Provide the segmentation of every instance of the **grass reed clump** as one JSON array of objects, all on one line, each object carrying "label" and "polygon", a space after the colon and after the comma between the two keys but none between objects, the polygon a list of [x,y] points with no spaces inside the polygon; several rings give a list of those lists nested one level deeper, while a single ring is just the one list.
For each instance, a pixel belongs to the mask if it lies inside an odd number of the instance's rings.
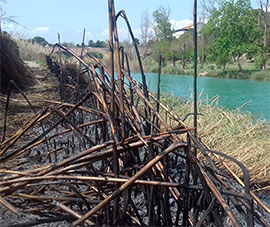
[{"label": "grass reed clump", "polygon": [[[270,180],[270,157],[269,153],[270,149],[270,142],[269,138],[270,132],[270,126],[268,122],[264,121],[256,121],[250,113],[240,112],[239,109],[232,111],[213,104],[200,102],[198,108],[198,112],[203,115],[198,115],[198,133],[203,142],[208,145],[211,149],[220,151],[235,158],[242,163],[249,169],[252,183],[261,184],[269,184]],[[162,95],[161,102],[166,105],[181,118],[189,113],[193,113],[193,104],[188,102],[183,102],[178,99],[168,95]],[[189,126],[193,125],[193,119],[191,115],[185,122]],[[239,169],[233,169],[237,172]],[[173,121],[171,118],[169,121]]]},{"label": "grass reed clump", "polygon": [[44,47],[37,43],[34,43],[30,40],[24,39],[26,38],[22,38],[18,37],[20,38],[16,38],[16,42],[18,46],[21,59],[25,61],[33,61],[33,62],[45,64],[45,56],[46,52],[44,48]]},{"label": "grass reed clump", "polygon": [[17,85],[20,89],[24,89],[33,84],[33,78],[31,74],[28,70],[24,63],[21,59],[19,55],[19,52],[17,44],[12,40],[8,34],[1,34],[0,37],[0,61],[1,71],[0,82],[1,86],[0,89],[0,93],[7,93],[8,89],[9,81],[13,80]]}]

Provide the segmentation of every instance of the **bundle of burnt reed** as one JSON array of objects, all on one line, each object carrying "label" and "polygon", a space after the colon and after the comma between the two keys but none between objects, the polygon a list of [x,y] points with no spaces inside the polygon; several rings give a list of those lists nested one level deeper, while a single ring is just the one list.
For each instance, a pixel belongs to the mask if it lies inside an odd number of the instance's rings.
[{"label": "bundle of burnt reed", "polygon": [[[62,66],[61,69],[61,71],[59,77],[61,84],[60,82],[61,99],[62,101],[70,103],[74,103],[78,100],[74,97],[77,93],[76,91],[81,89],[80,88],[79,84],[80,73],[78,65],[65,62]],[[79,94],[80,93],[84,94],[84,91],[80,92],[78,91]]]},{"label": "bundle of burnt reed", "polygon": [[[90,92],[76,104],[57,102],[49,102],[55,105],[45,109],[28,122],[25,126],[1,144],[1,204],[14,213],[25,213],[25,219],[20,223],[10,215],[1,216],[10,218],[3,223],[10,226],[37,225],[54,221],[73,221],[75,226],[82,221],[89,225],[121,225],[134,226],[150,225],[175,226],[194,223],[203,223],[208,224],[214,221],[217,226],[228,221],[224,212],[218,208],[218,201],[226,207],[228,215],[233,211],[234,204],[226,203],[224,199],[228,200],[233,197],[238,207],[240,202],[244,203],[247,214],[250,207],[248,203],[250,198],[248,193],[242,191],[248,183],[246,175],[244,188],[225,174],[215,168],[209,159],[203,162],[196,159],[193,155],[189,142],[182,138],[189,137],[193,145],[198,147],[203,153],[207,150],[189,132],[193,129],[189,129],[178,119],[179,127],[173,129],[162,119],[153,106],[144,96],[140,85],[126,75],[132,85],[134,98],[141,105],[145,102],[151,111],[151,115],[159,119],[159,124],[163,124],[164,129],[160,130],[157,123],[153,124],[152,134],[146,133],[146,129],[144,111],[138,111],[136,104],[131,106],[129,97],[125,96],[125,137],[120,139],[121,123],[118,115],[113,119],[103,98],[107,96],[103,93],[110,93],[110,87],[101,81],[96,84],[96,91]],[[78,111],[84,111],[84,123],[75,126],[73,119],[77,117]],[[119,91],[114,91],[116,114],[119,109]],[[36,132],[33,137],[25,141],[24,134],[31,129]],[[97,75],[94,79],[97,83],[99,76],[92,66],[91,73]],[[199,174],[198,179],[191,173],[196,170]],[[259,214],[255,212],[258,220],[264,223]],[[237,219],[231,214],[231,220],[237,223]],[[224,158],[231,159],[218,153],[213,153]],[[40,125],[42,121],[45,129],[41,130]],[[108,87],[103,92],[99,87]],[[172,112],[166,112],[177,119]],[[36,221],[36,215],[41,217]],[[198,217],[194,216],[198,211]],[[243,169],[247,173],[244,167],[240,165]]]},{"label": "bundle of burnt reed", "polygon": [[[172,129],[160,116],[153,106],[144,95],[140,85],[126,74],[132,86],[134,98],[139,105],[131,105],[129,97],[124,94],[125,119],[124,138],[120,138],[121,126],[121,120],[118,114],[120,107],[119,90],[114,91],[115,105],[115,118],[111,117],[112,113],[108,109],[106,100],[111,90],[109,85],[91,64],[89,68],[90,73],[95,75],[94,79],[96,88],[87,94],[76,104],[57,102],[49,102],[55,105],[45,109],[28,122],[25,126],[1,144],[1,182],[1,204],[14,213],[23,212],[28,218],[19,224],[15,218],[9,218],[9,225],[21,226],[46,223],[52,221],[74,221],[74,226],[83,221],[89,225],[126,225],[130,226],[155,225],[182,225],[195,222],[209,224],[214,216],[216,224],[222,224],[226,221],[224,212],[213,208],[219,205],[212,202],[215,197],[226,207],[223,197],[227,199],[234,196],[237,201],[246,201],[248,210],[248,193],[242,191],[241,185],[230,191],[237,184],[228,177],[209,165],[198,160],[193,155],[189,143],[181,137],[189,137],[202,152],[206,150],[188,133],[193,129],[189,129],[179,121],[179,128]],[[147,129],[145,111],[138,111],[138,106],[145,103],[151,111],[151,116],[156,116],[159,124],[148,122],[153,125],[152,129]],[[77,117],[79,110],[84,112],[84,123],[75,126],[73,119]],[[32,128],[36,135],[25,141],[24,134]],[[200,174],[196,184],[192,183],[195,179],[191,173],[194,167]],[[217,188],[218,182],[223,182],[223,189]],[[43,130],[39,126],[41,122],[47,127]],[[213,211],[208,214],[209,205]],[[197,220],[195,214],[193,208],[198,214]],[[36,216],[40,216],[39,220],[34,220]],[[158,125],[163,124],[163,131]],[[151,135],[145,130],[152,130]],[[257,213],[258,221],[262,218]],[[226,208],[230,211],[232,204]],[[234,216],[230,218],[236,223]],[[6,215],[2,217],[11,217]]]},{"label": "bundle of burnt reed", "polygon": [[10,81],[14,81],[21,90],[25,89],[31,85],[33,84],[33,77],[31,73],[27,68],[23,61],[20,58],[19,51],[17,46],[15,42],[11,39],[9,35],[4,33],[3,35],[1,32],[0,39],[0,67],[1,65],[0,83],[1,87],[0,88],[0,92],[4,94],[8,92],[8,88],[10,83]]},{"label": "bundle of burnt reed", "polygon": [[[115,15],[114,1],[109,0],[110,64],[108,68],[98,59],[86,52],[92,60],[88,63],[64,46],[56,44],[57,47],[71,55],[80,63],[90,82],[84,92],[83,97],[73,103],[67,102],[47,101],[47,106],[13,135],[1,143],[0,165],[0,204],[10,212],[1,216],[6,226],[29,226],[61,221],[76,226],[82,225],[93,226],[201,226],[216,225],[253,226],[255,222],[268,226],[262,215],[254,209],[254,203],[269,212],[268,208],[250,191],[250,179],[248,171],[242,163],[227,155],[208,149],[193,133],[194,128],[187,126],[148,91],[136,41],[124,10]],[[120,48],[116,21],[122,17],[126,21],[135,47],[142,76],[142,85],[133,80],[129,71],[128,57],[123,48]],[[174,127],[164,120],[159,111],[162,107],[178,124]],[[243,172],[241,180],[228,166],[230,162],[236,163]],[[25,219],[19,221],[9,213],[24,214]],[[65,82],[61,80],[62,85],[72,87],[73,80]],[[32,130],[34,134],[25,138],[25,134]],[[117,78],[114,72],[116,64]]]}]

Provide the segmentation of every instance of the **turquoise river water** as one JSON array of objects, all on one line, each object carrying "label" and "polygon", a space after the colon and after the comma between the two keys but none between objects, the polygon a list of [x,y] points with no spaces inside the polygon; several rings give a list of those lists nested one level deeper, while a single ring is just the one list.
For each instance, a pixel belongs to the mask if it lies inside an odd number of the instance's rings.
[{"label": "turquoise river water", "polygon": [[[206,77],[198,77],[198,96],[203,90],[203,93],[200,99],[205,101],[207,96],[211,98],[215,96],[220,96],[218,104],[231,110],[236,109],[246,103],[250,102],[240,110],[242,111],[247,111],[252,113],[256,119],[265,119],[270,122],[270,81],[258,81],[229,79]],[[185,99],[190,99],[193,92],[193,76],[171,75],[161,75],[161,93],[169,93],[176,97],[182,97]],[[147,73],[146,76],[147,85],[152,92],[157,92],[157,87],[158,75],[154,73]],[[141,74],[137,73],[133,73],[132,75],[135,80],[141,82]]]}]

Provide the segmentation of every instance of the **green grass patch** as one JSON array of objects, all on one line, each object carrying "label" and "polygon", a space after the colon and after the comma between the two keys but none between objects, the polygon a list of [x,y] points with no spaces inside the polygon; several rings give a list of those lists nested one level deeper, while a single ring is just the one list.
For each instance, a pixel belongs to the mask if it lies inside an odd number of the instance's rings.
[{"label": "green grass patch", "polygon": [[[243,72],[240,74],[237,64],[232,62],[228,64],[224,71],[222,68],[218,67],[214,64],[198,64],[198,76],[205,76],[223,78],[234,79],[238,79],[257,80],[270,81],[270,69],[262,70],[258,69],[255,63],[243,61],[242,64]],[[183,70],[180,65],[180,62],[177,62],[175,68],[171,63],[162,68],[162,74],[185,75],[194,75],[194,65],[190,63],[186,65],[186,69]],[[144,64],[146,72],[157,73],[158,71],[158,67],[156,62],[148,60]]]}]

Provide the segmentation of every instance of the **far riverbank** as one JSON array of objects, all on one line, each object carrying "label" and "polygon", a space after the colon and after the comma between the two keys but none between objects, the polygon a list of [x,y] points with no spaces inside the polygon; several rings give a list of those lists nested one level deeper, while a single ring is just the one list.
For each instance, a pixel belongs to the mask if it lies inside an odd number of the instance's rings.
[{"label": "far riverbank", "polygon": [[[242,112],[250,112],[255,119],[265,119],[270,122],[270,82],[266,81],[242,80],[218,78],[206,77],[198,77],[198,94],[199,100],[206,100],[210,103],[215,99],[219,106],[227,108],[230,110],[234,110],[238,109]],[[161,93],[170,94],[183,100],[192,100],[193,86],[193,77],[182,75],[176,75],[162,74],[160,87]],[[146,73],[146,82],[150,90],[153,92],[157,92],[158,77],[158,73]],[[141,73],[132,73],[133,78],[141,83]]]},{"label": "far riverbank", "polygon": [[[198,64],[198,76],[204,76],[220,78],[233,79],[257,80],[266,81],[270,81],[270,67],[268,64],[266,70],[260,70],[254,63],[242,62],[243,72],[241,73],[235,63],[228,64],[224,70],[222,68],[218,67],[214,64]],[[162,69],[162,74],[181,75],[194,75],[194,69],[193,64],[186,64],[185,69],[182,69],[180,62],[176,62],[176,64],[174,67],[172,63],[165,65]],[[150,61],[145,61],[144,68],[145,66],[145,72],[150,73],[157,73],[158,71],[157,63]]]}]

